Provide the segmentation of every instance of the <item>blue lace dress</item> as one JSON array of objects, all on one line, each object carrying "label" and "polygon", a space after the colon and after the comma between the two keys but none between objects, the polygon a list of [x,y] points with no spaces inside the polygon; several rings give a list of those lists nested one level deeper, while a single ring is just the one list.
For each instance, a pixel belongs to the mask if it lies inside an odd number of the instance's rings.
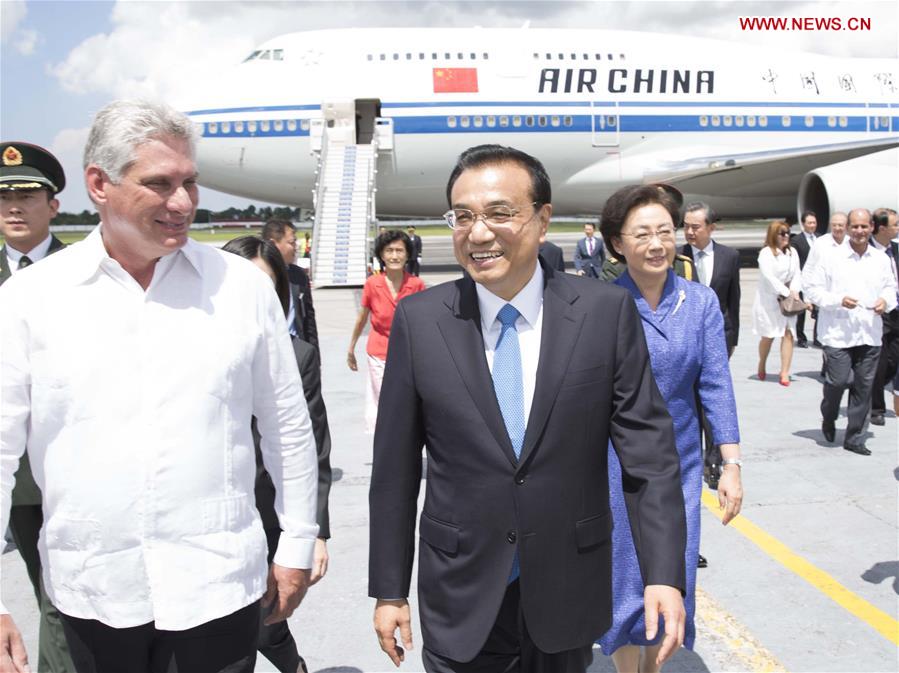
[{"label": "blue lace dress", "polygon": [[[641,316],[655,380],[672,416],[680,462],[687,526],[685,603],[687,618],[684,646],[692,650],[695,638],[695,588],[700,535],[700,501],[702,486],[702,457],[696,399],[698,394],[711,427],[715,444],[739,443],[736,406],[728,362],[723,320],[716,295],[710,288],[682,278],[669,271],[660,303],[654,313],[627,272],[614,281],[632,293]],[[612,578],[613,588],[613,619],[611,628],[598,641],[606,655],[624,645],[646,645],[660,643],[665,631],[662,624],[655,640],[646,641],[643,599],[644,586],[638,564],[622,492],[621,468],[616,453],[609,445],[609,475],[610,503],[614,521]]]}]

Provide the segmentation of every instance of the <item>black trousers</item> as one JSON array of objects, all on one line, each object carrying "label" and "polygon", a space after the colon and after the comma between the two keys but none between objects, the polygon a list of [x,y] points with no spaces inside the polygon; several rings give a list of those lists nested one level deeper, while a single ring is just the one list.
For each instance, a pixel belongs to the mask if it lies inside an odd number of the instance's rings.
[{"label": "black trousers", "polygon": [[847,412],[848,420],[844,440],[844,446],[858,447],[863,445],[868,423],[873,380],[880,352],[880,346],[859,345],[847,348],[824,347],[825,357],[825,377],[821,406],[822,420],[833,423],[837,420],[839,409],[844,390],[849,387],[849,396]]},{"label": "black trousers", "polygon": [[[259,624],[257,647],[258,651],[282,673],[295,673],[299,670],[306,671],[305,662],[299,654],[296,643],[290,631],[287,620],[270,625],[264,625],[263,620],[276,607],[274,602],[267,608],[262,608]],[[271,564],[276,551],[281,531],[279,528],[265,528],[268,550],[268,563]]]},{"label": "black trousers", "polygon": [[539,650],[529,635],[520,606],[519,580],[515,580],[508,586],[495,623],[482,649],[472,661],[460,662],[449,659],[429,650],[426,643],[422,652],[423,665],[428,673],[583,673],[592,662],[592,642],[581,648],[555,653],[547,653]]},{"label": "black trousers", "polygon": [[259,600],[231,614],[183,631],[168,631],[156,629],[153,622],[131,628],[114,628],[97,621],[61,615],[71,655],[78,673],[252,673],[255,667],[258,624],[260,617]]},{"label": "black trousers", "polygon": [[886,383],[892,380],[896,373],[899,365],[899,309],[896,309],[883,317],[883,331],[881,352],[873,384],[871,408],[873,412],[883,414],[886,409],[884,390]]}]

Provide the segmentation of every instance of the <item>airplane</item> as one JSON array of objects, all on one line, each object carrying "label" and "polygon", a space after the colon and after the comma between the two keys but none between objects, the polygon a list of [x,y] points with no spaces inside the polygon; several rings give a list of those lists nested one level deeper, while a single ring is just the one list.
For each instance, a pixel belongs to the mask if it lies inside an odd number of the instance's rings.
[{"label": "airplane", "polygon": [[814,210],[825,227],[829,212],[860,206],[896,206],[899,156],[899,59],[847,59],[671,35],[627,31],[469,28],[336,29],[289,33],[264,42],[241,63],[179,105],[197,125],[201,137],[197,156],[201,184],[224,192],[279,203],[316,208],[316,228],[331,229],[345,225],[350,211],[366,210],[369,228],[378,216],[438,216],[446,208],[445,182],[458,154],[472,145],[493,142],[517,147],[541,159],[552,179],[554,214],[598,214],[608,196],[624,184],[662,182],[678,187],[686,201],[708,200],[722,217],[793,217],[806,209]]}]

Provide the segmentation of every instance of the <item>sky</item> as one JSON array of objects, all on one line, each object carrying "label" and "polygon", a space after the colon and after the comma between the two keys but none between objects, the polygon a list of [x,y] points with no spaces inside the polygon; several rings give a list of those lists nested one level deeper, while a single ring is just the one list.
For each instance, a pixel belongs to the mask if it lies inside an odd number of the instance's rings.
[{"label": "sky", "polygon": [[[837,56],[896,58],[899,29],[899,4],[895,0],[826,2],[754,1],[604,1],[590,2],[546,1],[466,2],[414,0],[340,2],[309,2],[126,0],[0,0],[0,139],[28,141],[49,148],[63,163],[69,184],[60,197],[63,211],[93,210],[83,187],[80,158],[93,114],[111,100],[123,97],[150,97],[173,101],[222,69],[239,63],[256,45],[277,35],[295,31],[345,27],[516,27],[621,29],[681,34],[686,39],[708,37],[771,47],[783,51],[807,51]],[[829,32],[741,31],[739,16],[757,16],[871,18],[871,31]],[[204,189],[199,200],[202,208],[223,209],[231,205],[243,207],[250,201]]]}]

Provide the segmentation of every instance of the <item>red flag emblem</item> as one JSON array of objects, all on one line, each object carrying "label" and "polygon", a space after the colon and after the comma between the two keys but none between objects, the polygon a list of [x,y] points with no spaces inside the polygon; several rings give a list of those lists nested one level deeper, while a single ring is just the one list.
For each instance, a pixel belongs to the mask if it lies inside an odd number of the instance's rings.
[{"label": "red flag emblem", "polygon": [[433,89],[434,93],[478,93],[478,87],[477,68],[433,68]]}]

